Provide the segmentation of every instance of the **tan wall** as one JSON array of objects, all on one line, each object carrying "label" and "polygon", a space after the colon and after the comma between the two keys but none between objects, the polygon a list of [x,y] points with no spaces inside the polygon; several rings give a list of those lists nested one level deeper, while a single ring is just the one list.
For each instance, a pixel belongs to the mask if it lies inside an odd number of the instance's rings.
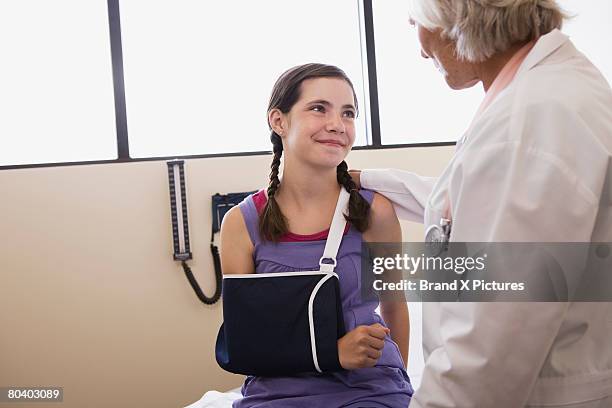
[{"label": "tan wall", "polygon": [[[0,251],[0,386],[64,386],[64,404],[35,404],[40,407],[177,407],[193,402],[209,389],[225,390],[238,386],[243,378],[220,371],[214,360],[214,343],[221,320],[221,305],[205,306],[197,299],[177,262],[173,261],[166,162],[161,161],[118,164],[74,166],[0,171],[0,230],[3,234]],[[189,263],[205,291],[210,295],[213,287],[212,263],[208,248],[210,232],[210,196],[217,192],[245,191],[265,186],[270,156],[188,160],[186,164],[190,235],[194,259]],[[452,147],[354,151],[348,161],[352,168],[391,167],[410,169],[425,175],[438,175],[452,153]],[[409,226],[408,238],[420,238],[419,227]],[[21,407],[25,405],[4,403],[2,407]]]}]

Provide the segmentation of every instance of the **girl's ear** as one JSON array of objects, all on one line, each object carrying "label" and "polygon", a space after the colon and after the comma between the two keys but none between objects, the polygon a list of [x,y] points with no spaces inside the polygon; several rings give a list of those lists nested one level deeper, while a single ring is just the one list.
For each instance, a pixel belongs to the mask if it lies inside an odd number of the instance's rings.
[{"label": "girl's ear", "polygon": [[276,108],[271,110],[268,114],[268,118],[269,124],[273,131],[279,135],[283,138],[286,132],[287,124],[285,119],[285,115],[278,109]]}]

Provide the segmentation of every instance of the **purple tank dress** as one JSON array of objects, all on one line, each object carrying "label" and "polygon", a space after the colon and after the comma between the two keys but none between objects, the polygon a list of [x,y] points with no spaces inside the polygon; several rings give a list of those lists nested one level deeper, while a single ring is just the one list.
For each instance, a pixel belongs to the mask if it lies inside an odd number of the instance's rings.
[{"label": "purple tank dress", "polygon": [[[233,408],[302,408],[311,407],[392,408],[407,407],[413,392],[398,346],[387,335],[381,357],[375,367],[331,373],[311,373],[285,377],[248,377],[242,387],[243,398],[233,403]],[[239,205],[254,247],[255,273],[318,270],[328,231],[307,236],[288,233],[278,244],[261,240],[258,231],[258,211],[265,203],[266,198],[263,190],[248,197]],[[358,326],[379,323],[386,326],[382,318],[375,311],[379,304],[377,300],[362,301],[361,292],[361,253],[362,235],[350,225],[345,234],[338,252],[336,272],[339,278],[345,327],[347,332]],[[361,190],[362,196],[372,203],[373,191]]]}]

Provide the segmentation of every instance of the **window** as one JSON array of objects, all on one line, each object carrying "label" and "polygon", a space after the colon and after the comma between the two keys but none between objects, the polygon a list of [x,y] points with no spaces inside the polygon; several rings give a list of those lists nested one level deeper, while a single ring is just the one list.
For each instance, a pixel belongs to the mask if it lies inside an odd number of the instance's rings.
[{"label": "window", "polygon": [[[118,80],[120,123],[126,115],[131,158],[143,158],[230,153],[271,150],[265,114],[270,91],[276,78],[289,67],[307,62],[324,62],[342,67],[354,82],[361,113],[356,122],[357,147],[371,143],[371,135],[365,133],[369,126],[369,98],[363,63],[366,46],[362,28],[360,4],[372,4],[377,66],[378,108],[380,119],[380,139],[383,145],[455,142],[466,130],[484,95],[481,85],[458,92],[450,91],[430,60],[421,58],[416,30],[408,24],[408,1],[314,0],[307,2],[279,0],[208,2],[193,0],[94,0],[85,2],[78,0],[25,0],[0,3],[0,51],[3,56],[0,79],[1,139],[0,166],[117,159],[118,142],[115,118],[110,37],[122,41],[123,62],[114,60],[115,68],[124,68],[125,96]],[[566,22],[564,30],[612,83],[612,60],[607,40],[612,34],[608,21],[612,13],[610,0],[559,0],[560,5],[575,17]],[[120,7],[121,31],[109,32],[108,7]],[[121,147],[129,142],[120,131]],[[127,113],[121,108],[124,95]]]},{"label": "window", "polygon": [[417,30],[409,24],[408,1],[373,1],[374,30],[376,43],[377,79],[379,102],[381,144],[396,144],[454,142],[460,138],[469,125],[484,95],[481,85],[465,90],[451,92],[432,62],[421,57],[420,53],[421,49],[417,36]]},{"label": "window", "polygon": [[107,6],[106,1],[57,0],[52,2],[44,0],[22,0],[0,2],[0,52],[2,56],[0,71],[0,109],[2,116],[0,123],[1,144],[0,165],[10,165],[112,159],[117,158],[117,148]]},{"label": "window", "polygon": [[[481,85],[477,85],[467,90],[451,91],[433,66],[432,61],[421,58],[416,29],[409,25],[408,2],[386,1],[374,1],[373,6],[378,82],[380,123],[382,144],[441,142],[455,142],[468,127],[484,95]],[[609,51],[609,38],[612,38],[612,29],[608,22],[612,16],[612,3],[608,0],[559,0],[561,7],[576,17],[565,22],[563,31],[570,36],[575,45],[602,71],[608,82],[612,82],[612,56]]]},{"label": "window", "polygon": [[354,83],[361,112],[356,124],[357,144],[365,144],[365,107],[362,74],[358,2],[354,0],[313,0],[306,2],[289,2],[282,0],[209,2],[190,0],[162,0],[152,1],[122,0],[120,4],[125,80],[127,120],[131,157],[142,157],[258,151],[271,149],[266,114],[269,95],[277,76],[292,66],[308,62],[321,62],[336,65],[344,70]]}]

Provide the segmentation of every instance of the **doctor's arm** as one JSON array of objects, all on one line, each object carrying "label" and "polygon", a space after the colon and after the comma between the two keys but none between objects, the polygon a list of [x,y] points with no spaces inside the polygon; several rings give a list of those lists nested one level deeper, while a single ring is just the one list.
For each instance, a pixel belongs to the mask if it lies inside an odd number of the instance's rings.
[{"label": "doctor's arm", "polygon": [[350,171],[355,181],[363,188],[376,191],[390,200],[393,204],[398,217],[406,220],[423,223],[424,210],[429,196],[437,179],[432,177],[424,177],[408,171],[396,169],[367,169],[359,171]]}]

